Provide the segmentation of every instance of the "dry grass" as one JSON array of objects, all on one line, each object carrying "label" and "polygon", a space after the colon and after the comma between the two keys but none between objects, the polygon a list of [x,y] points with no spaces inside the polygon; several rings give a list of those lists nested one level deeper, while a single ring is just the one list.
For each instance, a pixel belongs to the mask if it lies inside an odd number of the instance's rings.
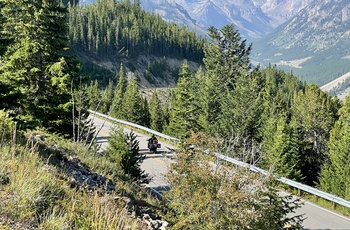
[{"label": "dry grass", "polygon": [[[0,142],[0,229],[120,229],[144,229],[141,223],[126,214],[123,203],[114,200],[113,197],[117,195],[118,191],[129,192],[135,197],[146,196],[128,185],[127,181],[120,180],[117,184],[118,188],[115,194],[98,195],[97,192],[93,195],[71,188],[68,183],[67,178],[57,166],[53,165],[55,154],[49,151],[48,148],[42,148],[29,142],[25,145],[20,145],[13,142],[8,143]],[[112,177],[115,179],[120,177],[119,172],[113,172],[114,166],[110,163],[92,152],[87,151],[84,147],[59,138],[49,138],[46,144],[51,145],[55,142],[65,152],[80,157],[91,169]]]}]

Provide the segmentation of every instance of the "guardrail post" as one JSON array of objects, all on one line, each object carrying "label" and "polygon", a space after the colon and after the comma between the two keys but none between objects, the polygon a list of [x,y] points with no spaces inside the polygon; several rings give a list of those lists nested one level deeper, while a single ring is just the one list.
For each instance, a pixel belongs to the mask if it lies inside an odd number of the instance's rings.
[{"label": "guardrail post", "polygon": [[303,194],[301,189],[298,189],[298,196],[301,197],[302,195]]}]

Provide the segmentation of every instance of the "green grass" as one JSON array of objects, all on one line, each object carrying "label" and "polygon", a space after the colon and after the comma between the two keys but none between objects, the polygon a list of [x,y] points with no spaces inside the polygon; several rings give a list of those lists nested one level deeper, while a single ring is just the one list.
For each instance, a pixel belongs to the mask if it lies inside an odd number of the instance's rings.
[{"label": "green grass", "polygon": [[[105,158],[100,156],[94,151],[89,151],[83,146],[56,136],[48,136],[45,141],[35,144],[31,141],[23,142],[27,144],[18,144],[14,141],[8,142],[0,142],[0,217],[0,229],[25,229],[31,227],[37,229],[142,229],[140,223],[126,214],[123,201],[114,200],[114,196],[121,196],[126,193],[136,199],[143,199],[155,205],[159,202],[147,193],[134,186],[121,172],[115,171],[116,166]],[[58,163],[58,158],[63,156],[67,157],[72,156],[80,159],[82,164],[89,168],[91,172],[102,174],[115,183],[117,189],[111,194],[103,194],[97,193],[89,194],[70,187],[68,177]]]}]

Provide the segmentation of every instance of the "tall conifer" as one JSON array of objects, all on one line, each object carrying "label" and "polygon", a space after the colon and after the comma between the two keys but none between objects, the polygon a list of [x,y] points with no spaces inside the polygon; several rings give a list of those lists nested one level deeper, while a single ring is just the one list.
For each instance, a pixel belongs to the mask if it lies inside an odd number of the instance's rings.
[{"label": "tall conifer", "polygon": [[345,103],[339,111],[340,117],[331,131],[330,139],[329,143],[330,153],[330,162],[324,166],[320,178],[320,183],[321,189],[348,200],[350,199],[350,134],[350,96],[347,96]]},{"label": "tall conifer", "polygon": [[338,118],[337,112],[340,104],[338,100],[333,100],[329,94],[321,91],[317,85],[310,85],[306,87],[305,92],[299,91],[296,96],[292,108],[293,113],[292,118],[291,125],[297,129],[303,136],[300,145],[306,146],[300,154],[301,163],[300,165],[303,176],[305,176],[305,183],[312,185],[316,182],[323,164],[329,159],[329,150],[327,145],[330,135],[330,131]]},{"label": "tall conifer", "polygon": [[2,2],[3,4],[1,11],[3,15],[7,20],[4,24],[2,32],[6,36],[12,40],[11,46],[8,47],[3,59],[3,64],[0,68],[1,75],[1,79],[11,84],[24,95],[20,102],[19,115],[24,115],[26,121],[33,122],[33,125],[40,125],[48,128],[53,131],[71,133],[72,127],[70,93],[71,80],[77,75],[77,62],[66,54],[68,47],[68,40],[67,9],[60,6],[59,1],[53,0],[31,0],[27,1],[19,0],[7,0]]},{"label": "tall conifer", "polygon": [[106,88],[105,88],[103,93],[102,94],[101,108],[98,110],[102,111],[100,112],[106,114],[111,112],[110,110],[112,107],[112,103],[114,96],[113,80],[111,79],[110,79],[108,84]]},{"label": "tall conifer", "polygon": [[137,82],[135,78],[134,77],[128,85],[127,85],[125,93],[123,98],[122,109],[123,113],[122,114],[122,119],[138,124],[142,124],[143,114],[142,105],[143,101],[139,92]]},{"label": "tall conifer", "polygon": [[190,130],[193,130],[194,123],[199,121],[194,120],[193,113],[193,106],[194,96],[191,90],[191,79],[192,75],[189,69],[188,63],[185,61],[182,65],[182,69],[180,74],[180,78],[178,82],[177,87],[174,92],[171,107],[170,117],[169,124],[167,128],[167,132],[172,135],[174,135],[180,138],[187,138],[190,134]]},{"label": "tall conifer", "polygon": [[112,116],[116,118],[122,118],[122,104],[124,95],[126,90],[127,84],[126,74],[125,71],[123,63],[121,63],[119,73],[119,78],[114,95],[114,97],[112,103],[113,107]]},{"label": "tall conifer", "polygon": [[149,103],[150,119],[151,120],[150,127],[152,129],[161,132],[163,128],[163,112],[160,105],[160,101],[159,100],[157,91],[155,89],[154,93],[153,93]]}]

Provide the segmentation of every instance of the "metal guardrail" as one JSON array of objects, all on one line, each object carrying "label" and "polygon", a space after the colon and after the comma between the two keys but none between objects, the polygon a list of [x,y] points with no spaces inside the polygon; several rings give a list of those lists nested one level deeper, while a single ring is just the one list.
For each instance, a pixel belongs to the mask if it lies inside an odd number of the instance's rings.
[{"label": "metal guardrail", "polygon": [[[338,204],[348,208],[350,208],[350,201],[344,199],[323,191],[317,189],[312,187],[289,179],[284,177],[277,178],[277,180],[283,183],[300,190],[314,195],[323,198],[336,204]],[[142,130],[156,135],[168,140],[176,142],[180,141],[179,139],[169,136],[148,128],[133,123],[118,119],[113,118],[107,115],[96,112],[89,110],[89,112],[113,121],[137,128]],[[239,166],[248,168],[252,171],[260,173],[264,175],[271,174],[267,171],[262,169],[244,162],[239,161],[230,157],[220,154],[216,153],[215,155],[220,159],[234,164]]]},{"label": "metal guardrail", "polygon": [[[297,182],[294,181],[284,177],[279,177],[281,178],[277,178],[277,180],[292,187],[317,196],[325,199],[348,208],[350,208],[350,201],[344,199],[331,194],[317,189],[307,185]],[[262,169],[244,162],[239,161],[229,157],[219,154],[216,153],[216,156],[220,159],[224,160],[237,165],[243,167],[249,168],[251,171],[258,172],[265,175],[267,175],[270,173],[267,171]]]},{"label": "metal guardrail", "polygon": [[175,138],[168,135],[163,134],[159,132],[143,126],[126,121],[114,118],[110,116],[97,112],[89,110],[88,110],[91,114],[95,114],[99,116],[116,122],[133,127],[134,127],[147,132],[150,133],[154,134],[165,139],[175,142],[179,142],[181,140],[176,138]]}]

